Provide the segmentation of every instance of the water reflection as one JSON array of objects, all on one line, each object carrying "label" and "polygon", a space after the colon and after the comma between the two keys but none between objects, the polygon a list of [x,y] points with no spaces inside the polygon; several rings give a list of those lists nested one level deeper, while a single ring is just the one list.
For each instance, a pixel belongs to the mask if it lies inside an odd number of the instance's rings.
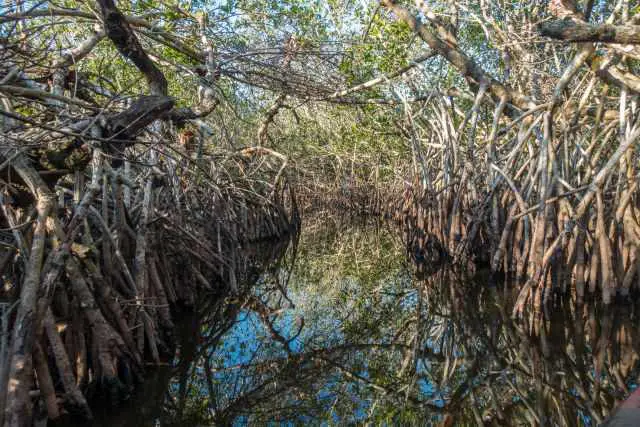
[{"label": "water reflection", "polygon": [[613,406],[638,384],[638,346],[637,305],[618,307],[609,311],[597,305],[576,306],[570,301],[557,300],[544,316],[534,314],[518,322],[510,319],[515,297],[509,287],[491,286],[481,272],[472,277],[448,267],[426,269],[414,264],[415,257],[396,232],[381,224],[315,224],[307,223],[298,242],[293,242],[284,255],[273,257],[266,271],[251,279],[257,283],[248,294],[204,304],[183,326],[180,349],[170,365],[158,371],[120,415],[119,425],[248,425],[347,424],[352,423],[424,425],[595,425],[605,418]]}]

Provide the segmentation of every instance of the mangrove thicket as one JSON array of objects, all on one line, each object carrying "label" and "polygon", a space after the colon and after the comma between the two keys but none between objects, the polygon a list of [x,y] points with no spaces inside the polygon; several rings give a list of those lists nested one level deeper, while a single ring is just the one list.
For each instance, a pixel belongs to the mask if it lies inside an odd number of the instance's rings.
[{"label": "mangrove thicket", "polygon": [[[203,317],[215,327],[208,338],[215,343],[241,310],[253,310],[292,356],[291,344],[274,330],[268,303],[248,293],[261,271],[282,254],[251,252],[267,240],[295,239],[301,222],[324,216],[376,216],[401,229],[406,252],[429,288],[446,288],[446,278],[487,270],[486,280],[473,280],[470,295],[483,295],[482,286],[499,284],[516,292],[507,317],[518,318],[531,338],[549,334],[549,308],[570,302],[576,314],[588,302],[600,303],[611,315],[640,291],[640,212],[639,187],[640,3],[634,0],[549,0],[521,2],[502,0],[403,1],[142,0],[15,0],[0,5],[0,418],[4,426],[31,426],[37,419],[93,418],[91,402],[103,397],[117,402],[142,383],[148,370],[166,363],[177,347],[175,323],[206,298],[212,311]],[[465,324],[487,316],[458,301],[452,289],[453,307]],[[430,274],[444,263],[452,273]],[[239,399],[230,413],[252,402]],[[593,420],[604,415],[590,407]],[[233,420],[217,414],[220,425]]]}]

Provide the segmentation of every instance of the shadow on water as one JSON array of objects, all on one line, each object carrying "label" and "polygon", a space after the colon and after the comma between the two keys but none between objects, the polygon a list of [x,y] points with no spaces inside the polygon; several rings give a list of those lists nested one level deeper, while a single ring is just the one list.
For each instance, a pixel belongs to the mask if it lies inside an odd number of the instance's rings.
[{"label": "shadow on water", "polygon": [[513,321],[511,314],[517,293],[508,287],[490,285],[489,276],[480,271],[471,276],[447,266],[425,268],[420,262],[426,255],[413,253],[397,232],[380,223],[328,223],[307,221],[301,235],[294,242],[256,248],[247,257],[246,293],[232,298],[203,298],[195,311],[185,315],[177,333],[179,343],[175,357],[149,375],[139,391],[120,407],[95,408],[96,425],[121,425],[125,426],[349,424],[353,423],[426,425],[598,425],[618,402],[637,386],[638,371],[638,305],[617,307],[615,313],[595,304],[577,307],[570,301],[559,301],[544,314]]}]

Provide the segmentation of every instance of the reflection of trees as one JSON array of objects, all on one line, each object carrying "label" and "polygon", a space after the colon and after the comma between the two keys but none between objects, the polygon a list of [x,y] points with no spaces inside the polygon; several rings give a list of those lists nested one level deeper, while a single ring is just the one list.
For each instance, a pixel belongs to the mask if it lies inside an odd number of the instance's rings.
[{"label": "reflection of trees", "polygon": [[[615,313],[596,305],[575,306],[571,301],[559,301],[547,311],[514,323],[510,316],[515,298],[509,289],[486,285],[489,281],[480,274],[470,278],[452,268],[441,268],[429,276],[426,269],[418,281],[404,265],[402,243],[385,233],[360,228],[340,227],[316,241],[308,235],[301,238],[303,250],[291,252],[262,279],[252,295],[205,308],[197,322],[201,333],[191,348],[184,346],[164,404],[164,424],[204,423],[261,425],[269,421],[288,421],[316,424],[323,420],[340,424],[356,421],[411,425],[418,425],[454,422],[458,425],[571,425],[594,424],[604,419],[616,402],[634,385],[638,372],[638,329],[634,322],[636,306],[618,307]],[[313,287],[331,265],[341,273],[333,276],[336,293],[323,299],[327,283]],[[346,254],[359,251],[357,260],[343,261],[339,266],[332,250]],[[363,250],[377,243],[387,247],[387,251]]]},{"label": "reflection of trees", "polygon": [[492,421],[498,424],[512,424],[518,420],[525,424],[545,424],[550,421],[558,425],[571,425],[602,421],[626,387],[625,382],[636,368],[637,352],[637,329],[633,324],[632,307],[614,313],[602,311],[598,306],[575,307],[571,302],[559,303],[543,317],[531,318],[522,324],[514,324],[509,316],[514,298],[506,291],[480,285],[487,282],[479,277],[473,278],[477,283],[449,270],[442,270],[424,281],[424,293],[430,307],[440,307],[425,324],[447,324],[427,338],[437,343],[436,352],[446,356],[441,362],[431,360],[430,378],[439,389],[449,386],[446,409],[463,420]]},{"label": "reflection of trees", "polygon": [[[183,311],[175,317],[182,320],[176,324],[174,341],[177,345],[174,360],[164,366],[154,367],[135,393],[115,408],[108,403],[96,402],[97,406],[93,410],[95,419],[92,425],[144,426],[196,425],[211,420],[216,407],[215,388],[205,380],[209,378],[202,373],[213,370],[210,363],[213,350],[218,347],[224,335],[235,323],[237,317],[252,294],[252,288],[267,269],[278,269],[287,248],[298,241],[295,233],[290,240],[252,242],[247,248],[237,247],[233,254],[235,268],[232,273],[237,282],[239,293],[230,296],[225,286],[214,277],[205,279],[214,284],[208,292],[200,294],[193,307],[189,305],[184,308],[175,308]],[[64,418],[59,425],[67,425],[75,421]]]}]

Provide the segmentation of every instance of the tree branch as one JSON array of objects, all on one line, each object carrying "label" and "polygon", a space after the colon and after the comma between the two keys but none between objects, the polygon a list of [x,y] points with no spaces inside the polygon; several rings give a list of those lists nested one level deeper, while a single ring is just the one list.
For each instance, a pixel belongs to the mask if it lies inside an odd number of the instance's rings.
[{"label": "tree branch", "polygon": [[339,99],[356,92],[371,88],[385,81],[402,75],[406,73],[427,60],[434,57],[437,54],[434,52],[428,52],[409,62],[409,64],[391,73],[377,77],[346,89],[337,91],[327,97],[326,99]]},{"label": "tree branch", "polygon": [[442,56],[452,65],[469,81],[477,85],[485,83],[493,97],[497,100],[505,98],[513,105],[523,110],[527,110],[536,106],[531,99],[523,94],[502,84],[488,74],[472,59],[459,49],[455,41],[455,37],[446,30],[442,25],[437,22],[433,24],[438,35],[432,32],[404,7],[397,4],[392,0],[382,0],[382,5],[392,12],[400,20],[406,23],[429,47]]},{"label": "tree branch", "polygon": [[144,75],[148,83],[152,95],[167,95],[167,81],[163,74],[155,65],[148,56],[141,45],[137,37],[129,25],[125,17],[117,8],[112,0],[98,0],[104,21],[105,30],[107,35],[113,42],[121,54],[126,58],[132,61],[136,66]]},{"label": "tree branch", "polygon": [[544,22],[539,25],[539,31],[541,35],[556,39],[574,42],[597,42],[627,44],[640,44],[640,26],[636,25],[617,25],[605,24],[595,25],[582,22],[568,17],[564,19]]}]

